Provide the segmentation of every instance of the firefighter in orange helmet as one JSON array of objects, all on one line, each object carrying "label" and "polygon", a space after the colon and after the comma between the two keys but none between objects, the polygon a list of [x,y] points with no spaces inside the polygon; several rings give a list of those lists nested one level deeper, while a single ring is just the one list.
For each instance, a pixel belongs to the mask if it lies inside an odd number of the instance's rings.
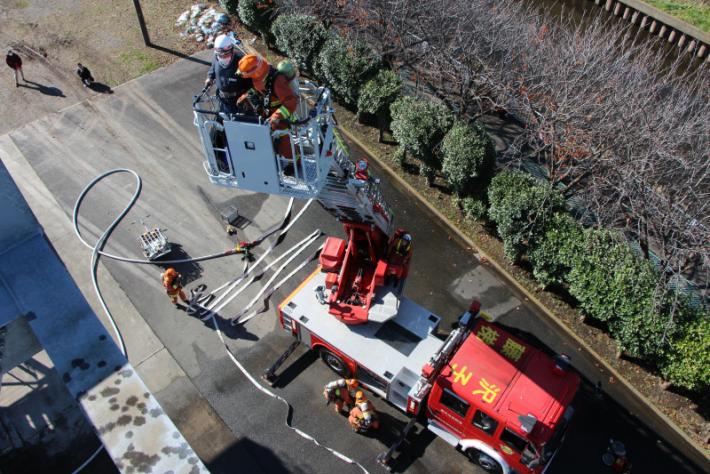
[{"label": "firefighter in orange helmet", "polygon": [[[269,65],[265,58],[255,54],[248,54],[239,61],[239,73],[241,77],[251,79],[253,87],[263,98],[264,112],[268,117],[272,130],[287,130],[290,126],[290,122],[294,120],[298,102],[298,98],[289,84],[289,79],[283,74]],[[282,156],[288,158],[293,158],[289,137],[284,135],[275,140],[276,152]],[[243,95],[238,100],[239,104],[248,98],[248,93]]]},{"label": "firefighter in orange helmet", "polygon": [[358,379],[344,379],[342,378],[328,383],[324,388],[323,394],[328,403],[333,402],[335,405],[336,414],[342,412],[344,408],[349,410],[354,401],[355,393],[359,385]]},{"label": "firefighter in orange helmet", "polygon": [[180,280],[180,275],[174,268],[170,267],[162,274],[162,282],[167,294],[175,306],[180,307],[178,303],[178,297],[184,302],[188,301],[184,291],[183,291]]},{"label": "firefighter in orange helmet", "polygon": [[350,412],[348,420],[353,430],[357,432],[362,433],[369,431],[371,429],[379,429],[379,422],[376,411],[373,404],[370,402],[362,391],[357,391],[355,398],[355,405]]}]

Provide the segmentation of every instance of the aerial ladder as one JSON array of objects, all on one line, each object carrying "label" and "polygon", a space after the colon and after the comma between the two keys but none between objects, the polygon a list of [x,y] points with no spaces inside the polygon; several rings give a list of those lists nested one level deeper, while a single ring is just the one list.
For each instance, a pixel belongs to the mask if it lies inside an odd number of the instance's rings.
[{"label": "aerial ladder", "polygon": [[[396,315],[409,264],[409,255],[396,252],[396,242],[407,232],[395,228],[393,213],[383,198],[378,181],[369,175],[367,160],[351,161],[349,150],[336,128],[330,89],[294,77],[300,95],[295,117],[288,130],[272,130],[266,118],[251,113],[224,114],[219,112],[218,99],[204,91],[193,100],[194,123],[198,130],[204,150],[203,167],[210,181],[220,186],[303,199],[315,199],[343,225],[347,239],[328,237],[320,256],[321,269],[328,274],[325,283],[317,292],[317,297],[329,306],[330,313],[346,324],[360,324],[370,321],[384,322]],[[277,154],[273,142],[286,134],[289,138],[293,159]]]}]

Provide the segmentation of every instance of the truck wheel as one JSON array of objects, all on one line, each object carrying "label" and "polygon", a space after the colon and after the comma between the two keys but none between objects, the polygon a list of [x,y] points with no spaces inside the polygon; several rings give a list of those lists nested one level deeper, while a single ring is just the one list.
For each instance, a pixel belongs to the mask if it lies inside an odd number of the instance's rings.
[{"label": "truck wheel", "polygon": [[495,474],[499,474],[503,472],[501,466],[496,460],[482,452],[474,449],[470,449],[466,451],[466,453],[470,460],[476,463],[487,472]]},{"label": "truck wheel", "polygon": [[339,356],[328,350],[322,347],[319,352],[320,352],[320,356],[324,363],[340,376],[344,378],[348,378],[352,375],[350,369],[348,366]]}]

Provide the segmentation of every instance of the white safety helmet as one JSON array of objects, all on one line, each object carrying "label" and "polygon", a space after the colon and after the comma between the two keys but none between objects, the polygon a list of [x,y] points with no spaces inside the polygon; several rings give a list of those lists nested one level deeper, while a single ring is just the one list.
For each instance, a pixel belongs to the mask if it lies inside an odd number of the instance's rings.
[{"label": "white safety helmet", "polygon": [[214,46],[215,50],[215,54],[217,57],[218,61],[221,66],[226,67],[231,62],[234,52],[234,42],[230,36],[224,34],[220,34],[215,40]]},{"label": "white safety helmet", "polygon": [[405,233],[402,237],[404,241],[410,242],[412,239],[411,235],[409,233]]}]

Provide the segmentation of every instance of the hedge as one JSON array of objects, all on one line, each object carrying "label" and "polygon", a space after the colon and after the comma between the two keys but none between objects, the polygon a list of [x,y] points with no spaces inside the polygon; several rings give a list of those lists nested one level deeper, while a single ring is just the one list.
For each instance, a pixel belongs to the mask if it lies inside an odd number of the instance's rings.
[{"label": "hedge", "polygon": [[662,366],[661,371],[666,380],[679,387],[702,394],[707,394],[710,389],[710,314],[705,312],[697,315],[695,319],[685,326],[681,335],[672,341]]},{"label": "hedge", "polygon": [[570,293],[578,300],[584,313],[600,321],[610,321],[620,317],[628,317],[648,311],[655,289],[657,279],[650,263],[639,259],[617,232],[607,230],[587,229],[585,235],[583,247],[572,259],[568,280]]},{"label": "hedge", "polygon": [[558,212],[553,215],[544,232],[544,236],[536,242],[529,252],[529,260],[533,268],[533,275],[543,288],[552,285],[565,285],[571,266],[572,257],[582,250],[584,239],[583,227],[573,217],[566,212],[562,213]]},{"label": "hedge", "polygon": [[480,125],[457,121],[445,136],[442,143],[442,152],[443,158],[442,171],[453,191],[459,196],[472,195],[474,184],[485,189],[494,170],[495,164],[495,148],[487,133]]},{"label": "hedge", "polygon": [[400,147],[420,162],[420,170],[426,178],[429,185],[433,184],[436,170],[441,170],[442,160],[438,148],[441,142],[453,123],[453,115],[445,106],[421,99],[405,96],[395,101],[390,108],[392,120],[391,125],[392,132]]},{"label": "hedge", "polygon": [[562,195],[548,184],[539,180],[528,174],[517,171],[505,170],[494,177],[488,189],[488,197],[490,204],[488,212],[490,219],[496,223],[498,233],[502,238],[506,257],[513,262],[518,261],[525,253],[529,247],[534,248],[536,243],[541,239],[553,215],[557,212],[564,210],[565,204]]},{"label": "hedge", "polygon": [[314,60],[327,36],[327,31],[316,17],[307,15],[295,14],[281,14],[274,22],[271,28],[276,47],[290,58],[301,68],[308,70],[312,70]]},{"label": "hedge", "polygon": [[251,30],[259,33],[267,44],[272,43],[271,38],[271,24],[277,14],[272,0],[239,0],[238,5],[238,15],[241,22]]},{"label": "hedge", "polygon": [[334,92],[349,106],[356,106],[361,88],[365,82],[376,74],[380,67],[381,59],[377,53],[364,43],[360,41],[348,42],[336,35],[332,35],[325,42],[315,60],[313,66],[314,72],[319,79],[326,82]]},{"label": "hedge", "polygon": [[402,92],[402,79],[394,72],[387,69],[381,69],[374,78],[365,83],[360,92],[360,96],[358,102],[358,111],[375,115],[379,117],[387,117],[389,114],[389,109],[392,103],[400,97]]}]

